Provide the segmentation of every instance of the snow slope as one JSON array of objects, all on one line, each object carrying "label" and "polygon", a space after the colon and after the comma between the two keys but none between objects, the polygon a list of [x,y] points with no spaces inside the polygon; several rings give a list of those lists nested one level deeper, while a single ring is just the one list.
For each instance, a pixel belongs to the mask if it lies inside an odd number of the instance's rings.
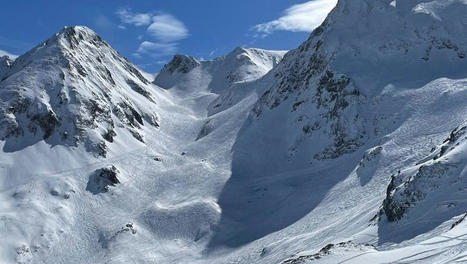
[{"label": "snow slope", "polygon": [[[0,182],[0,238],[0,259],[2,263],[375,263],[440,263],[465,262],[466,202],[464,198],[466,170],[467,39],[465,33],[467,3],[463,1],[436,1],[340,0],[326,20],[300,47],[287,53],[254,49],[237,48],[227,55],[209,62],[179,54],[152,80],[120,56],[90,30],[83,27],[67,28],[13,62],[3,73],[7,77],[0,82],[1,129]],[[100,154],[99,142],[105,143],[105,156]],[[69,100],[60,102],[60,93]]]}]

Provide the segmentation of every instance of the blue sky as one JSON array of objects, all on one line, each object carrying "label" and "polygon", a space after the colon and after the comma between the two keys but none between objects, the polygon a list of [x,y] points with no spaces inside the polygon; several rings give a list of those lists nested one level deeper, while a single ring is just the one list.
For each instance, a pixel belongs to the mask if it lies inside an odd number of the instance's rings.
[{"label": "blue sky", "polygon": [[176,53],[188,54],[203,59],[210,59],[227,53],[238,46],[285,50],[297,47],[322,20],[338,0],[314,0],[310,1],[288,0],[157,0],[150,1],[120,0],[87,0],[75,1],[57,0],[39,1],[16,0],[3,3],[2,22],[0,26],[0,53],[21,54],[49,37],[64,26],[83,25],[90,27],[124,56],[145,70],[151,72],[157,71]]}]

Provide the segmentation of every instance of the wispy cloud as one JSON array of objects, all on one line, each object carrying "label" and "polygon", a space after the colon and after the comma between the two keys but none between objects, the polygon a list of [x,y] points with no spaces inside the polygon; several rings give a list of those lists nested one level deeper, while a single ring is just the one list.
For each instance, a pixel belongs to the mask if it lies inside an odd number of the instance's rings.
[{"label": "wispy cloud", "polygon": [[[156,41],[143,41],[137,50],[133,55],[136,57],[142,57],[143,53],[149,55],[155,58],[172,55],[178,51],[178,42],[183,39],[187,38],[189,35],[189,31],[182,21],[178,20],[177,18],[170,14],[158,12],[159,13],[135,13],[128,9],[122,8],[117,11],[117,15],[119,16],[122,24],[118,27],[121,29],[126,29],[125,25],[142,26],[147,26],[147,35]],[[137,39],[141,41],[144,37],[140,34]]]},{"label": "wispy cloud", "polygon": [[125,24],[131,24],[137,26],[142,26],[149,25],[151,22],[151,14],[147,13],[133,13],[131,9],[123,8],[122,8],[117,11],[117,15],[119,15],[121,22]]},{"label": "wispy cloud", "polygon": [[159,14],[161,15],[156,15],[152,17],[153,22],[148,28],[147,30],[149,34],[158,40],[162,42],[171,42],[180,40],[186,38],[188,35],[188,30],[183,23],[171,15],[169,14]]},{"label": "wispy cloud", "polygon": [[216,49],[212,50],[209,54],[210,58],[211,57],[218,51],[217,47]]},{"label": "wispy cloud", "polygon": [[166,56],[172,55],[176,52],[178,48],[178,44],[176,43],[160,43],[147,41],[143,41],[140,45],[135,54],[133,54],[137,57],[139,57],[144,54],[147,54],[154,58],[158,58]]},{"label": "wispy cloud", "polygon": [[277,19],[254,26],[253,28],[258,34],[256,35],[264,37],[274,32],[279,30],[297,32],[311,32],[322,23],[330,11],[335,7],[337,0],[313,0],[305,3],[294,5],[284,11],[283,15]]},{"label": "wispy cloud", "polygon": [[0,50],[0,57],[7,56],[11,59],[15,59],[19,56],[10,53],[6,51],[2,50]]}]

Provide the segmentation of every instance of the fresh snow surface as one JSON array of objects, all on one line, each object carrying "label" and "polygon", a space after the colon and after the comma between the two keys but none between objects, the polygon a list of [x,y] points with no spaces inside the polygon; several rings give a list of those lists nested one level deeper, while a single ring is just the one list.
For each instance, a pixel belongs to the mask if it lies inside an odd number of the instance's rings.
[{"label": "fresh snow surface", "polygon": [[153,80],[123,58],[89,29],[84,27],[66,28],[15,61],[0,60],[0,198],[0,263],[287,263],[467,263],[466,181],[467,177],[467,38],[465,32],[467,6],[465,1],[340,0],[325,22],[298,49],[288,52],[238,48],[225,56],[209,61],[200,61],[190,56],[176,55]]}]

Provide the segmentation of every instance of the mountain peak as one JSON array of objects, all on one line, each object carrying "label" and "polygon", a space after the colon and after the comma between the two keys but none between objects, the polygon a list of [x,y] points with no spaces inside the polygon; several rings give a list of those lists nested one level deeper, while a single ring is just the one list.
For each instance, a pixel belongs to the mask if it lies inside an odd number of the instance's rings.
[{"label": "mountain peak", "polygon": [[63,44],[67,44],[68,47],[73,49],[76,46],[85,41],[94,45],[94,46],[109,45],[103,41],[94,31],[89,28],[85,26],[73,26],[71,27],[64,27],[60,32],[56,34],[57,38],[66,40],[66,42],[61,42],[63,46]]},{"label": "mountain peak", "polygon": [[68,33],[82,33],[87,34],[96,35],[96,34],[93,30],[86,26],[78,25],[74,25],[76,26],[64,26],[63,29],[57,34]]},{"label": "mountain peak", "polygon": [[219,93],[224,91],[235,83],[255,80],[263,76],[275,66],[282,58],[286,52],[284,51],[273,51],[249,48],[237,47],[226,55],[210,60],[205,60],[201,61],[191,56],[183,55],[175,55],[171,61],[165,65],[154,81],[155,84],[161,87],[168,88],[188,82],[200,82],[196,89],[207,90],[215,93]]},{"label": "mountain peak", "polygon": [[199,65],[200,65],[200,62],[195,58],[191,56],[179,54],[176,54],[171,61],[164,66],[163,71],[166,71],[172,74],[176,72],[185,73],[187,73]]},{"label": "mountain peak", "polygon": [[[130,63],[106,43],[92,30],[83,26],[66,27],[28,52],[19,57],[5,71],[0,69],[0,120],[0,137],[6,140],[4,151],[14,151],[27,147],[16,143],[20,137],[26,137],[35,142],[43,140],[52,145],[67,145],[76,146],[80,143],[84,143],[87,150],[105,156],[106,142],[112,143],[115,135],[129,133],[137,140],[142,142],[143,138],[139,129],[146,124],[158,127],[154,106],[156,100],[151,92],[150,82]],[[125,128],[127,132],[119,133],[119,128]]]},{"label": "mountain peak", "polygon": [[237,46],[239,47],[237,47],[232,51],[228,54],[239,54],[246,53],[248,52],[248,48]]}]

